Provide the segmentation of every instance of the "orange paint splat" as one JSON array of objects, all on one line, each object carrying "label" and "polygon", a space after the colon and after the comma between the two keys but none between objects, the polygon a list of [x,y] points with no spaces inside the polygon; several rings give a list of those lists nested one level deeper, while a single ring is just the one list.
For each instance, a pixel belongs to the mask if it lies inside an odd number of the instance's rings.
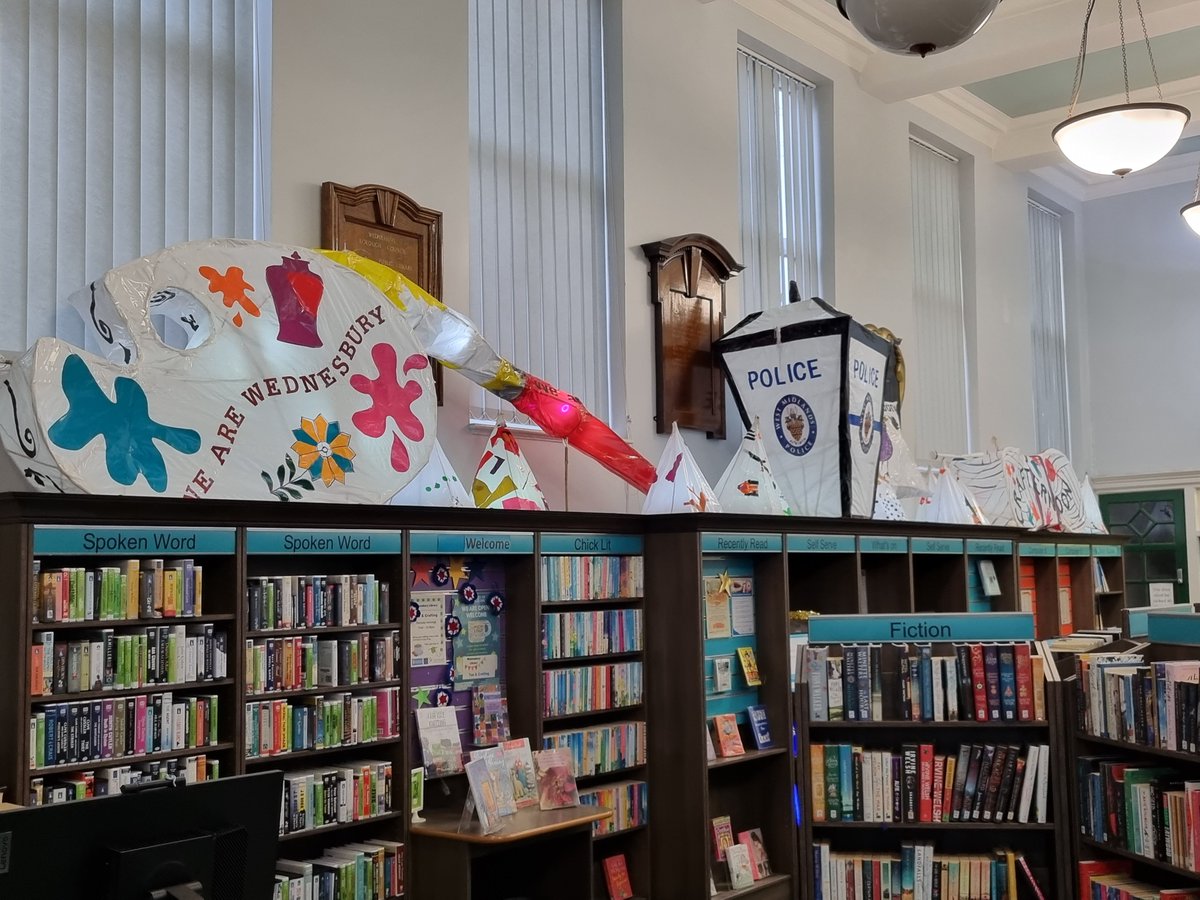
[{"label": "orange paint splat", "polygon": [[224,274],[209,266],[200,266],[198,273],[209,281],[209,290],[222,296],[222,300],[226,309],[232,309],[236,303],[241,308],[233,315],[234,326],[241,327],[243,323],[242,310],[254,317],[260,317],[260,308],[248,297],[248,293],[256,289],[245,280],[243,270],[236,266],[230,266]]}]

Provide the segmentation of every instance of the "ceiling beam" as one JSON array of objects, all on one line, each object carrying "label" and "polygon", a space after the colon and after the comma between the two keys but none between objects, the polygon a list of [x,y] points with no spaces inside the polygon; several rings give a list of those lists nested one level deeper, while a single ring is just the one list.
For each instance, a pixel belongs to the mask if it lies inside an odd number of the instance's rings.
[{"label": "ceiling beam", "polygon": [[[883,101],[893,102],[1016,72],[1050,62],[1077,57],[1082,29],[1082,3],[1060,0],[1040,5],[1007,0],[979,33],[962,46],[922,59],[881,52],[873,53],[860,74],[860,86]],[[1200,24],[1200,0],[1161,0],[1145,3],[1147,27],[1151,37]],[[1116,4],[1101,1],[1090,29],[1089,52],[1120,46],[1119,30],[1116,20]],[[1126,11],[1127,42],[1141,41],[1140,27]],[[1072,86],[1065,82],[1061,87],[1066,100]]]}]

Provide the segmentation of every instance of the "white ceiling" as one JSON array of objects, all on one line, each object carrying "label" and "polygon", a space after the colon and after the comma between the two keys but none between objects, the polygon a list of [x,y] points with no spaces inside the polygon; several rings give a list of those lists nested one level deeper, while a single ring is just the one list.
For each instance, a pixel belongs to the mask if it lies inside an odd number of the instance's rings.
[{"label": "white ceiling", "polygon": [[[1050,136],[1052,127],[1066,117],[1087,0],[1004,0],[985,28],[961,46],[923,59],[887,53],[868,44],[827,0],[733,0],[856,70],[863,90],[887,102],[910,100],[991,148],[994,160],[1016,171],[1036,171],[1080,199],[1194,179],[1200,156],[1200,141],[1187,141],[1164,161],[1122,180],[1088,175],[1065,163]],[[1200,135],[1200,0],[1141,0],[1165,99],[1185,106],[1194,112],[1184,138]],[[1090,31],[1088,61],[1078,112],[1124,101],[1116,0],[1097,0]],[[1157,99],[1133,1],[1124,0],[1132,99]]]}]

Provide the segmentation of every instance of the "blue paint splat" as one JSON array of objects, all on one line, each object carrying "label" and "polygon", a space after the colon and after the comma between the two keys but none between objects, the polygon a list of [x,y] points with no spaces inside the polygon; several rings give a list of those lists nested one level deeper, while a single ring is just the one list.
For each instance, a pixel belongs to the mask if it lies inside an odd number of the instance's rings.
[{"label": "blue paint splat", "polygon": [[140,474],[144,475],[151,489],[160,493],[166,489],[168,480],[163,456],[153,441],[158,440],[184,454],[195,454],[202,444],[198,431],[159,424],[149,416],[146,396],[139,384],[130,378],[118,377],[115,382],[115,402],[109,400],[80,356],[72,354],[65,361],[62,373],[62,387],[70,408],[48,431],[49,439],[66,450],[80,450],[98,436],[103,437],[106,446],[105,459],[109,475],[116,483],[132,485]]}]

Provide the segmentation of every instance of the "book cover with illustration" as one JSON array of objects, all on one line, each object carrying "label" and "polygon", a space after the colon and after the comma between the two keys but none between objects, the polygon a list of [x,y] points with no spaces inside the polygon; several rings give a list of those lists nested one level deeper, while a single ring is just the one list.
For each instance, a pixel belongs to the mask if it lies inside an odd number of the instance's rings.
[{"label": "book cover with illustration", "polygon": [[486,833],[492,833],[501,827],[499,802],[495,785],[493,781],[492,770],[486,759],[474,759],[466,764],[465,769],[482,831]]},{"label": "book cover with illustration", "polygon": [[732,889],[736,890],[753,886],[755,879],[754,867],[751,859],[749,846],[740,844],[734,844],[726,849],[725,853],[730,875],[730,884]]},{"label": "book cover with illustration", "polygon": [[577,787],[571,768],[569,754],[563,750],[555,749],[539,751],[534,754],[539,805],[542,810],[546,810],[578,806],[579,802]]},{"label": "book cover with illustration", "polygon": [[761,829],[755,828],[738,833],[737,838],[738,843],[747,847],[750,852],[751,862],[754,869],[754,880],[761,880],[771,874],[768,856],[763,839]]},{"label": "book cover with illustration", "polygon": [[506,768],[511,781],[514,803],[517,808],[526,808],[538,804],[536,776],[528,737],[503,742],[502,746]]},{"label": "book cover with illustration", "polygon": [[416,710],[416,715],[423,762],[428,776],[443,776],[463,772],[462,746],[454,707],[423,707]]},{"label": "book cover with illustration", "polygon": [[747,707],[747,714],[757,749],[761,750],[771,748],[773,744],[765,705],[757,704]]},{"label": "book cover with illustration", "polygon": [[746,682],[748,686],[760,686],[762,683],[757,664],[754,648],[749,646],[742,646],[738,648],[738,654]]},{"label": "book cover with illustration", "polygon": [[603,859],[603,866],[609,900],[631,900],[634,896],[624,854],[617,854]]},{"label": "book cover with illustration", "polygon": [[742,756],[745,752],[735,714],[730,713],[713,717],[713,727],[718,754],[722,757]]}]

